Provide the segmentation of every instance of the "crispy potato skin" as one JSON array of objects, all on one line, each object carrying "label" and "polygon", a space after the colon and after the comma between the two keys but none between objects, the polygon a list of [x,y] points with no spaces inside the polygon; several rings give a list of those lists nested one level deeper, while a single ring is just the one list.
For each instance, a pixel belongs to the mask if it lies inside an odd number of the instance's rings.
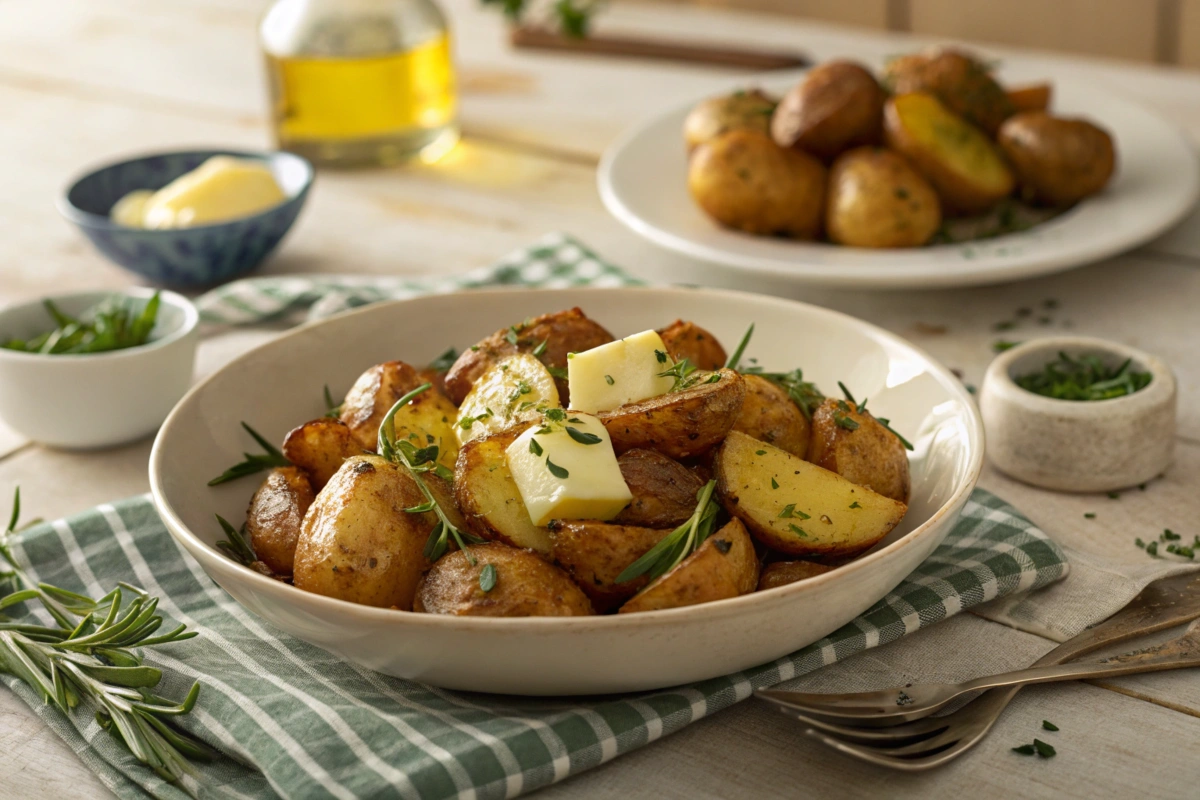
[{"label": "crispy potato skin", "polygon": [[771,134],[780,147],[796,148],[828,161],[850,147],[878,143],[882,133],[882,112],[885,95],[874,76],[860,65],[852,62],[836,60],[823,63],[810,70],[804,79],[784,96],[771,119]]},{"label": "crispy potato skin", "polygon": [[885,105],[885,138],[888,146],[906,158],[915,169],[928,180],[939,196],[944,215],[966,215],[982,213],[1013,192],[1016,183],[1013,174],[993,142],[982,132],[951,112],[933,95],[914,93],[892,97]]},{"label": "crispy potato skin", "polygon": [[296,548],[305,515],[315,499],[313,487],[304,471],[296,467],[284,467],[271,470],[251,499],[246,520],[246,530],[258,559],[277,575],[288,576],[292,574]]},{"label": "crispy potato skin", "polygon": [[[559,569],[532,552],[493,542],[470,547],[477,564],[471,565],[464,551],[454,551],[440,558],[422,580],[417,590],[413,610],[418,612],[464,616],[519,617],[540,616],[581,616],[595,613],[587,596]],[[480,586],[480,573],[488,563],[498,572],[495,586],[486,593]]]},{"label": "crispy potato skin", "polygon": [[732,427],[741,409],[746,391],[745,382],[741,375],[731,370],[723,369],[716,372],[722,377],[714,384],[702,380],[691,388],[623,406],[597,415],[609,434],[616,452],[620,454],[635,448],[653,450],[675,459],[701,454],[720,442]]},{"label": "crispy potato skin", "polygon": [[633,449],[622,454],[617,461],[623,477],[634,499],[613,521],[622,525],[672,529],[682,524],[693,515],[697,502],[697,493],[705,483],[690,470],[675,460],[651,450]]},{"label": "crispy potato skin", "polygon": [[740,412],[733,425],[733,429],[780,448],[801,458],[805,457],[809,445],[810,425],[808,420],[783,388],[758,375],[748,374],[742,376],[746,386],[746,393]]},{"label": "crispy potato skin", "polygon": [[[518,352],[532,352],[545,340],[546,346],[539,358],[547,367],[566,369],[568,353],[585,351],[614,340],[612,334],[585,315],[580,308],[569,309],[539,316],[515,326],[517,331],[507,328],[500,330],[464,352],[446,374],[444,381],[446,394],[456,406],[461,404],[476,380],[503,358]],[[559,395],[565,407],[569,399],[566,380],[558,380]],[[508,341],[509,334],[515,334],[516,345]]]},{"label": "crispy potato skin", "polygon": [[[828,398],[813,412],[812,427],[808,460],[817,465],[841,475],[850,481],[891,499],[907,504],[911,488],[910,470],[906,451],[897,437],[888,431],[867,411],[861,413],[851,404]],[[837,424],[837,420],[844,417],[859,425],[856,429],[850,430]]]},{"label": "crispy potato skin", "polygon": [[604,613],[619,606],[635,594],[647,584],[645,577],[622,583],[615,582],[618,576],[668,534],[669,530],[610,523],[593,520],[562,520],[552,522],[550,535],[554,560],[575,582],[590,599],[598,613]]},{"label": "crispy potato skin", "polygon": [[618,609],[620,613],[633,613],[681,607],[735,597],[751,592],[756,588],[759,577],[759,564],[753,543],[742,522],[735,518],[713,534],[694,552],[673,569],[653,582]]},{"label": "crispy potato skin", "polygon": [[1086,120],[1057,118],[1040,111],[1031,111],[1012,116],[1000,129],[998,141],[1001,150],[1015,170],[1025,199],[1048,206],[1068,206],[1103,190],[1114,172],[1116,159],[1112,138],[1107,132]]},{"label": "crispy potato skin", "polygon": [[314,490],[319,492],[340,468],[345,459],[363,453],[364,449],[352,433],[349,427],[340,420],[326,417],[305,423],[289,432],[283,444],[282,452],[293,464],[306,472]]},{"label": "crispy potato skin", "polygon": [[405,394],[420,385],[422,381],[416,370],[405,362],[391,361],[371,367],[358,378],[346,396],[340,416],[362,449],[375,452],[379,427],[390,408]]},{"label": "crispy potato skin", "polygon": [[530,426],[526,423],[488,436],[469,441],[460,450],[455,470],[454,493],[455,499],[464,516],[466,529],[479,536],[516,547],[532,549],[544,555],[550,555],[551,545],[548,528],[533,525],[507,464],[506,448]]},{"label": "crispy potato skin", "polygon": [[716,370],[725,366],[727,355],[721,344],[711,333],[692,322],[678,319],[658,332],[670,356],[676,361],[686,358],[700,370]]},{"label": "crispy potato skin", "polygon": [[966,54],[950,49],[938,49],[929,52],[910,55],[891,60],[884,69],[884,82],[895,95],[918,92],[934,95],[951,111],[993,137],[1000,126],[1015,110],[1008,96],[982,63]]},{"label": "crispy potato skin", "polygon": [[762,569],[757,587],[758,591],[775,588],[819,575],[837,568],[836,566],[806,561],[779,561],[767,564]]},{"label": "crispy potato skin", "polygon": [[695,106],[685,119],[683,130],[685,143],[689,151],[732,129],[749,129],[769,133],[772,115],[778,101],[760,90],[755,89],[706,99]]},{"label": "crispy potato skin", "polygon": [[1049,108],[1052,97],[1052,86],[1048,83],[1040,83],[1008,88],[1006,94],[1016,113],[1028,111],[1045,111]]},{"label": "crispy potato skin", "polygon": [[897,153],[882,148],[862,147],[840,155],[831,167],[826,212],[826,230],[830,239],[840,244],[857,247],[880,248],[918,247],[928,242],[941,224],[941,205],[934,188]]},{"label": "crispy potato skin", "polygon": [[366,605],[410,610],[419,579],[429,564],[422,552],[436,521],[435,513],[409,514],[403,510],[426,501],[409,471],[376,456],[356,456],[347,460],[314,502],[305,517],[295,554],[294,585],[303,590]]},{"label": "crispy potato skin", "polygon": [[819,233],[822,222],[827,170],[816,158],[798,150],[780,148],[767,134],[748,130],[734,130],[721,135],[697,148],[690,159],[688,171],[688,186],[690,193],[701,209],[720,224],[752,234],[767,235],[785,235],[803,239],[814,239]]}]

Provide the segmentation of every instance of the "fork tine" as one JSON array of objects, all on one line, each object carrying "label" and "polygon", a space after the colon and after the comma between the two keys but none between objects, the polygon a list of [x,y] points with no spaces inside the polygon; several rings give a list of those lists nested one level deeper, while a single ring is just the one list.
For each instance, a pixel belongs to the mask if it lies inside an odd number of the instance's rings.
[{"label": "fork tine", "polygon": [[949,724],[937,718],[928,718],[904,725],[885,728],[868,728],[842,725],[803,713],[793,708],[782,706],[777,706],[781,712],[817,730],[863,743],[874,743],[885,746],[890,745],[900,746],[904,743],[935,736],[945,731]]},{"label": "fork tine", "polygon": [[809,730],[805,733],[820,741],[828,747],[865,762],[902,771],[917,772],[928,770],[948,762],[970,746],[961,741],[941,751],[918,757],[895,757],[872,747],[844,741],[816,730]]}]

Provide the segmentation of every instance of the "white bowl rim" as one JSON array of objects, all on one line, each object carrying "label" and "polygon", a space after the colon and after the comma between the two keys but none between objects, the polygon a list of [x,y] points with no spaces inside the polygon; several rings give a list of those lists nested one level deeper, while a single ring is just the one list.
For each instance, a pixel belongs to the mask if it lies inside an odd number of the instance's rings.
[{"label": "white bowl rim", "polygon": [[199,311],[191,301],[178,293],[165,289],[154,289],[146,287],[128,287],[112,291],[101,290],[81,291],[44,297],[19,303],[0,309],[0,333],[3,332],[4,318],[9,314],[40,305],[46,300],[57,302],[79,298],[96,296],[101,299],[106,297],[121,296],[148,300],[158,291],[162,303],[167,303],[183,312],[183,322],[174,330],[164,336],[133,347],[97,353],[70,353],[54,354],[32,353],[0,348],[0,359],[24,360],[28,363],[39,361],[50,363],[70,363],[85,359],[88,363],[137,357],[148,352],[166,347],[186,337],[196,329],[200,321]]},{"label": "white bowl rim", "polygon": [[[499,627],[532,628],[538,632],[601,630],[658,623],[667,627],[682,616],[699,614],[721,618],[743,614],[747,607],[763,602],[764,598],[781,599],[812,586],[862,570],[924,537],[944,515],[961,508],[977,483],[984,460],[984,431],[979,409],[961,381],[925,351],[897,335],[848,314],[807,303],[748,292],[674,286],[635,286],[625,287],[542,289],[507,287],[468,290],[473,295],[495,296],[498,301],[511,292],[538,293],[550,299],[557,295],[585,292],[615,295],[629,292],[694,293],[716,299],[735,297],[788,308],[804,307],[808,311],[860,327],[872,337],[910,350],[923,360],[929,373],[962,404],[968,423],[968,466],[966,478],[929,518],[895,542],[831,571],[784,586],[703,604],[624,615],[614,614],[573,617],[478,617],[406,612],[360,604],[308,592],[259,573],[228,558],[204,542],[185,525],[166,498],[160,476],[166,462],[162,445],[187,402],[221,373],[261,349],[294,338],[330,320],[318,320],[304,324],[237,357],[190,390],[174,408],[158,432],[149,458],[149,479],[153,501],[169,532],[190,552],[207,568],[206,560],[219,571],[226,572],[276,600],[297,605],[310,605],[325,612],[339,612],[359,615],[373,623],[384,622],[459,631],[492,630]],[[372,304],[338,314],[332,319],[379,311],[381,307],[400,307],[426,298],[418,297]]]}]

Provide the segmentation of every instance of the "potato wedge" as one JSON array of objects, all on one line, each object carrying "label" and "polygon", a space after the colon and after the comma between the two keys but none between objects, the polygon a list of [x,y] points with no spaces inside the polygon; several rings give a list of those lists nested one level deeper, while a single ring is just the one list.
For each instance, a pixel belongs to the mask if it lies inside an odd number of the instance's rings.
[{"label": "potato wedge", "polygon": [[632,613],[681,607],[735,597],[753,591],[757,585],[759,577],[759,564],[753,543],[742,522],[735,518],[713,534],[694,552],[674,568],[653,582],[618,609],[620,613]]},{"label": "potato wedge", "polygon": [[761,571],[757,589],[759,591],[775,588],[822,574],[836,569],[837,565],[822,564],[809,561],[780,561],[770,563],[764,566]]},{"label": "potato wedge", "polygon": [[454,495],[464,517],[466,528],[479,536],[516,547],[532,549],[544,555],[551,554],[551,543],[548,528],[534,525],[507,464],[506,449],[529,425],[521,425],[511,429],[469,441],[461,448],[455,470]]},{"label": "potato wedge", "polygon": [[349,427],[352,434],[362,449],[374,452],[377,446],[378,429],[388,411],[403,395],[420,385],[422,381],[414,368],[402,361],[391,361],[371,367],[358,378],[347,394],[341,408],[340,419]]},{"label": "potato wedge", "polygon": [[830,160],[848,148],[880,142],[882,132],[882,110],[886,96],[874,76],[860,65],[849,61],[833,60],[821,64],[808,71],[803,79],[784,96],[771,119],[771,135],[780,146],[802,150],[824,160]]},{"label": "potato wedge", "polygon": [[671,530],[610,523],[593,520],[556,520],[549,525],[553,559],[568,574],[590,599],[597,612],[604,613],[619,606],[643,588],[648,582],[645,577],[618,584],[615,580],[623,571],[665,537]]},{"label": "potato wedge", "polygon": [[410,610],[419,580],[429,565],[422,552],[436,521],[435,513],[411,514],[403,510],[426,502],[413,476],[404,468],[376,456],[356,456],[347,460],[314,502],[304,520],[295,555],[294,585],[303,590],[365,605]]},{"label": "potato wedge", "polygon": [[735,431],[728,435],[716,454],[715,464],[720,498],[727,511],[744,522],[754,538],[769,548],[792,555],[825,559],[851,556],[867,550],[894,528],[904,516],[906,505],[851,482],[838,474]]},{"label": "potato wedge", "polygon": [[684,122],[683,131],[685,143],[689,152],[695,148],[730,130],[750,129],[765,133],[769,132],[772,114],[776,106],[777,100],[757,89],[746,91],[737,91],[731,94],[706,99],[697,104],[689,113]]},{"label": "potato wedge", "polygon": [[764,442],[774,445],[801,458],[805,457],[809,444],[810,433],[808,420],[798,406],[793,402],[785,389],[759,375],[745,374],[743,378],[746,386],[746,394],[739,414],[732,428]]},{"label": "potato wedge", "polygon": [[1013,108],[1015,113],[1030,111],[1047,111],[1050,105],[1052,97],[1052,85],[1048,83],[1040,83],[1007,88],[1005,92],[1008,99]]},{"label": "potato wedge", "polygon": [[1116,154],[1112,138],[1107,131],[1084,119],[1070,119],[1055,117],[1043,112],[1033,111],[1014,115],[1001,126],[998,138],[999,146],[1018,176],[1021,196],[1030,202],[1053,207],[1066,207],[1103,190],[1113,175],[1116,165]]},{"label": "potato wedge", "polygon": [[304,424],[290,431],[283,444],[282,452],[293,464],[306,472],[314,490],[319,492],[340,468],[346,458],[364,453],[364,448],[353,435],[349,427],[338,419],[324,417]]},{"label": "potato wedge", "polygon": [[[608,432],[618,455],[635,448],[654,450],[675,459],[701,454],[717,444],[733,426],[741,409],[746,391],[744,378],[732,370],[722,369],[712,373],[694,373],[695,382],[688,388],[598,414]],[[718,376],[717,380],[710,382],[711,376]]]},{"label": "potato wedge", "polygon": [[419,449],[435,445],[439,448],[437,461],[452,471],[456,463],[459,446],[456,428],[456,417],[458,410],[445,396],[431,388],[415,397],[397,411],[394,418],[396,440],[409,442]]},{"label": "potato wedge", "polygon": [[539,408],[560,408],[559,395],[555,380],[539,360],[528,353],[517,353],[500,360],[487,372],[478,379],[459,407],[455,432],[460,442],[464,443],[508,428],[515,424],[540,419]]},{"label": "potato wedge", "polygon": [[690,518],[697,506],[697,493],[705,484],[696,474],[678,462],[655,451],[633,448],[618,457],[618,464],[625,482],[633,496],[631,503],[614,518],[613,522],[629,526],[674,529]]},{"label": "potato wedge", "polygon": [[943,213],[949,216],[983,213],[1014,191],[1015,178],[996,146],[984,133],[950,111],[933,95],[915,93],[895,96],[885,104],[885,136],[888,146],[900,153],[933,186],[941,201]]},{"label": "potato wedge", "polygon": [[910,470],[906,450],[900,441],[866,410],[860,412],[852,403],[830,398],[814,410],[808,456],[809,461],[884,496],[903,503],[908,503],[911,486]]},{"label": "potato wedge", "polygon": [[658,331],[669,354],[674,361],[680,361],[686,358],[697,368],[703,370],[716,370],[725,366],[727,355],[724,349],[716,337],[693,322],[678,319],[670,325]]},{"label": "potato wedge", "polygon": [[927,243],[942,223],[941,206],[935,189],[900,155],[884,148],[866,147],[849,151],[838,157],[831,168],[828,203],[826,209],[826,230],[831,240],[848,246],[876,248],[916,247]]},{"label": "potato wedge", "polygon": [[246,520],[246,531],[258,559],[277,575],[286,577],[292,574],[296,548],[305,516],[315,497],[313,487],[304,471],[296,467],[282,467],[271,470],[251,499]]},{"label": "potato wedge", "polygon": [[[519,617],[538,616],[581,616],[595,613],[588,598],[563,571],[545,561],[533,552],[494,542],[471,546],[471,554],[477,561],[471,565],[466,553],[459,551],[449,553],[437,561],[422,580],[416,594],[413,611],[464,616]],[[481,586],[481,573],[489,565],[495,570],[496,581],[488,591]]]},{"label": "potato wedge", "polygon": [[[446,375],[444,382],[446,393],[456,405],[461,404],[476,381],[500,360],[517,352],[531,353],[545,343],[538,358],[549,368],[565,372],[568,353],[584,351],[615,340],[610,333],[577,307],[532,318],[500,330],[462,353]],[[565,378],[557,380],[560,399],[565,406],[570,398]]]},{"label": "potato wedge", "polygon": [[1010,99],[983,62],[963,52],[946,48],[936,48],[923,53],[913,54],[890,60],[884,68],[883,82],[894,95],[918,92],[935,96],[953,113],[979,128],[989,136],[994,136],[1003,121],[1014,112]]}]

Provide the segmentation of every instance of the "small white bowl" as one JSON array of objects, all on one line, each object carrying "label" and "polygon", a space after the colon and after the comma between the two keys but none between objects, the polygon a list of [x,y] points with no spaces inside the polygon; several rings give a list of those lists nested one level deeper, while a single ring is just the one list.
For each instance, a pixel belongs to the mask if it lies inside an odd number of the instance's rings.
[{"label": "small white bowl", "polygon": [[[0,348],[0,418],[20,434],[44,444],[67,449],[95,449],[134,441],[155,432],[191,384],[198,340],[198,311],[184,296],[163,290],[156,324],[148,344],[116,351],[82,355],[41,355]],[[31,338],[55,327],[40,299],[0,310],[0,338]],[[113,292],[87,292],[49,298],[66,314],[79,315],[111,296]],[[118,294],[146,303],[153,296],[153,289],[131,288]]]},{"label": "small white bowl", "polygon": [[[979,401],[987,437],[987,455],[996,467],[1013,478],[1045,488],[1066,491],[1111,491],[1141,484],[1161,474],[1172,461],[1176,423],[1176,380],[1169,366],[1159,358],[1119,343],[1088,337],[1056,337],[1033,340],[1010,349],[993,360],[986,373]],[[1133,394],[1101,401],[1072,401],[1045,397],[1021,388],[1013,379],[1039,371],[1062,352],[1070,356],[1097,355],[1111,360],[1114,367],[1131,358],[1133,370],[1151,373],[1151,383]]]}]

